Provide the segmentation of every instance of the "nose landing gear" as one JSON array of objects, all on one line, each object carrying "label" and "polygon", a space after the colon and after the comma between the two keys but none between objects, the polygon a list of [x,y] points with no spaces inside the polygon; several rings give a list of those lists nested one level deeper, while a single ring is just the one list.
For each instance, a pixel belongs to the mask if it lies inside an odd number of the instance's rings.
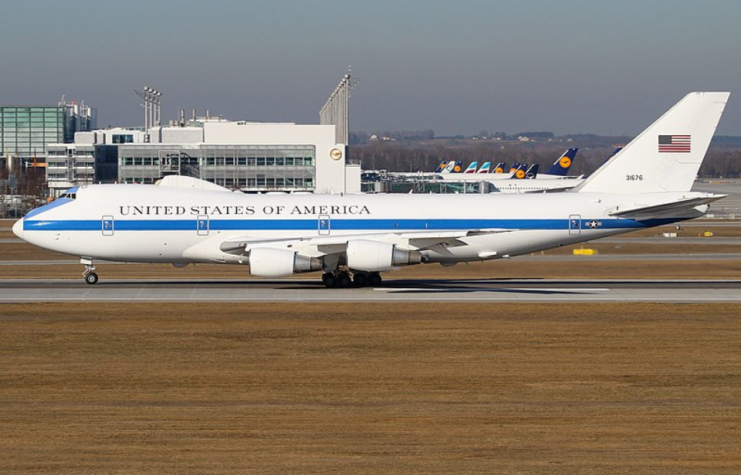
[{"label": "nose landing gear", "polygon": [[80,263],[85,265],[85,270],[82,274],[86,283],[90,285],[94,285],[98,282],[99,278],[95,271],[95,267],[91,259],[86,259],[82,258]]}]

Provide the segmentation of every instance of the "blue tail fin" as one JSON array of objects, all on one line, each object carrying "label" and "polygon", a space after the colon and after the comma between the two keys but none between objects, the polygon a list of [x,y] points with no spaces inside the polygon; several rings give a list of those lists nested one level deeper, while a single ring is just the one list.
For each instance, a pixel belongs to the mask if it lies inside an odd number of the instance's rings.
[{"label": "blue tail fin", "polygon": [[603,164],[610,160],[612,157],[622,150],[623,146],[619,146],[614,149],[614,150],[607,158],[603,163]]},{"label": "blue tail fin", "polygon": [[490,173],[491,164],[492,163],[487,161],[481,166],[477,172],[481,174]]},{"label": "blue tail fin", "polygon": [[526,178],[527,171],[526,173],[527,164],[523,163],[517,163],[517,167],[513,173],[512,179],[522,179]]},{"label": "blue tail fin", "polygon": [[578,150],[578,148],[569,148],[562,156],[557,159],[548,171],[547,174],[551,175],[566,176],[574,160]]},{"label": "blue tail fin", "polygon": [[527,171],[525,177],[527,179],[535,179],[537,176],[538,171],[539,167],[539,164],[533,164]]},{"label": "blue tail fin", "polygon": [[499,162],[495,168],[494,167],[493,173],[504,173],[506,166],[506,162]]},{"label": "blue tail fin", "polygon": [[447,160],[443,160],[437,168],[435,169],[433,173],[441,173],[445,168],[448,163],[448,161]]}]

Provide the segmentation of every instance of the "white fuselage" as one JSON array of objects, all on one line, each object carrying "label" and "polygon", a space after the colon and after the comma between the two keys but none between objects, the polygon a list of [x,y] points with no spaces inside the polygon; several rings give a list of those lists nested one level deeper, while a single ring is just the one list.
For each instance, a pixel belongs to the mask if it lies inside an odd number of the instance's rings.
[{"label": "white fuselage", "polygon": [[146,185],[92,185],[78,189],[75,200],[63,199],[34,211],[14,226],[14,232],[28,242],[44,248],[89,259],[140,262],[205,262],[244,263],[242,256],[221,251],[222,245],[231,238],[253,241],[264,247],[290,249],[307,256],[325,255],[345,236],[352,240],[365,236],[384,241],[407,232],[428,236],[435,233],[475,230],[474,235],[461,236],[454,245],[447,242],[421,250],[426,262],[458,262],[508,257],[701,216],[708,206],[667,214],[644,221],[610,217],[612,211],[696,195],[692,193],[653,193],[636,195],[568,193],[521,195],[247,195],[237,192],[197,190]]}]

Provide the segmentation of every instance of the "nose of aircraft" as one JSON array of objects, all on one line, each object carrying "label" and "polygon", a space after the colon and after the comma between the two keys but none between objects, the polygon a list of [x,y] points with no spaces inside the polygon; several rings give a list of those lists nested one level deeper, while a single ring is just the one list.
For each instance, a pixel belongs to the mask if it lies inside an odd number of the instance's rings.
[{"label": "nose of aircraft", "polygon": [[15,235],[19,238],[23,239],[23,219],[19,219],[13,226],[12,230]]}]

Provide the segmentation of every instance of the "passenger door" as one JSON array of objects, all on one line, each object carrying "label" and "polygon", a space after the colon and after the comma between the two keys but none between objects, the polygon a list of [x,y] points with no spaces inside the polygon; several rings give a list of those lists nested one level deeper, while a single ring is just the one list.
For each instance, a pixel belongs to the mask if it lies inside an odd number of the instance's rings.
[{"label": "passenger door", "polygon": [[319,215],[318,220],[318,235],[329,235],[331,227],[330,219],[330,215]]},{"label": "passenger door", "polygon": [[102,217],[101,228],[103,236],[114,236],[114,231],[115,225],[113,216],[107,215]]},{"label": "passenger door", "polygon": [[197,230],[197,236],[208,236],[210,227],[209,218],[207,215],[197,215],[197,222],[196,226]]},{"label": "passenger door", "polygon": [[577,214],[569,215],[569,235],[577,235],[581,234],[581,216]]}]

